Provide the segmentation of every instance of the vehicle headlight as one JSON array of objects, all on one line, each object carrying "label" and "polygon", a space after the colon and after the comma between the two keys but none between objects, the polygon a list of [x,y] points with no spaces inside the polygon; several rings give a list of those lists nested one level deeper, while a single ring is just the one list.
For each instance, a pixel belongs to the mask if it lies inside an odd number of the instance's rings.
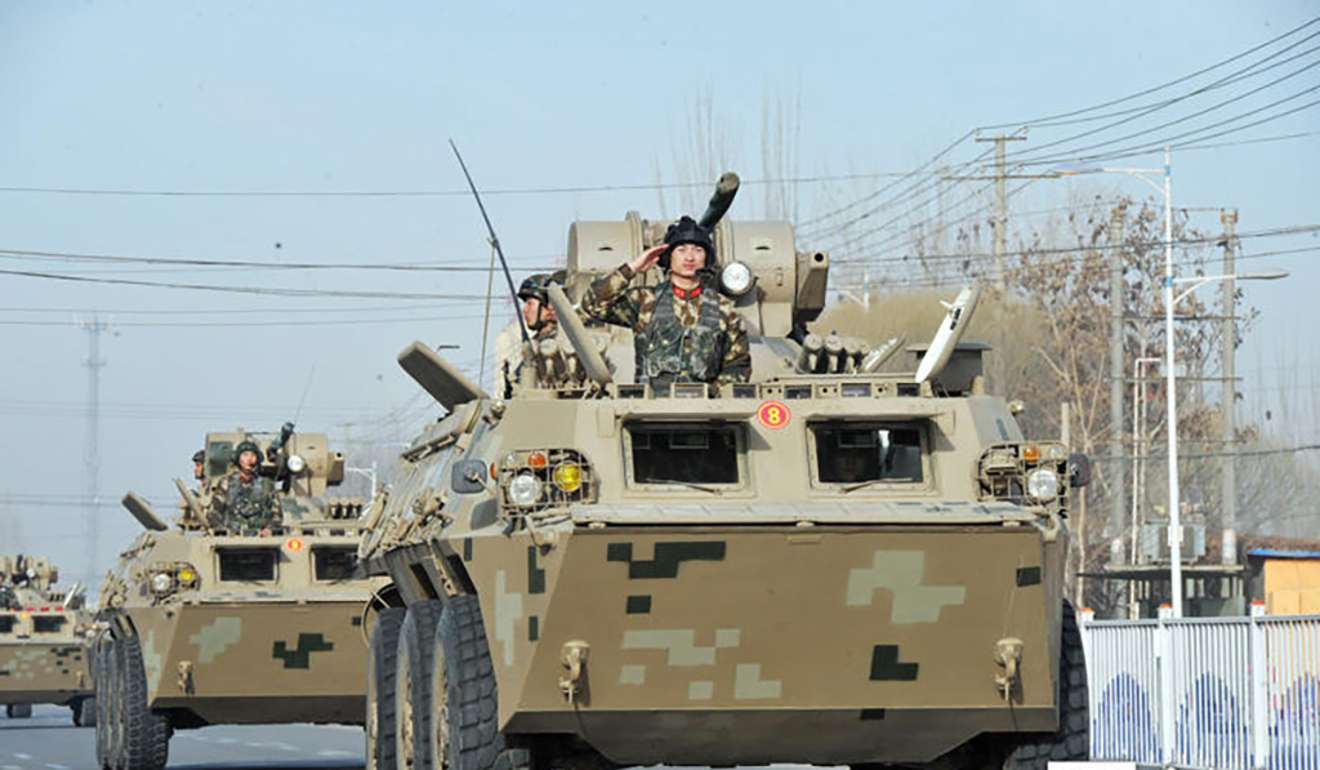
[{"label": "vehicle headlight", "polygon": [[542,484],[536,477],[529,473],[524,473],[516,476],[510,481],[508,488],[508,495],[511,502],[518,506],[530,506],[534,504],[541,498]]},{"label": "vehicle headlight", "polygon": [[734,261],[725,265],[720,274],[721,286],[725,293],[734,296],[740,296],[750,290],[754,282],[754,277],[749,267],[742,262]]},{"label": "vehicle headlight", "polygon": [[168,573],[162,572],[154,575],[151,580],[151,588],[154,593],[161,594],[169,593],[174,587],[174,576]]},{"label": "vehicle headlight", "polygon": [[176,576],[180,585],[184,587],[194,587],[198,580],[198,576],[195,570],[190,567],[182,567],[177,571]]},{"label": "vehicle headlight", "polygon": [[556,486],[562,491],[568,493],[576,492],[582,485],[582,471],[580,466],[572,462],[563,462],[556,467],[553,474],[553,480]]},{"label": "vehicle headlight", "polygon": [[286,461],[286,467],[288,471],[295,474],[300,473],[306,468],[306,461],[299,455],[293,454],[288,457]]},{"label": "vehicle headlight", "polygon": [[1036,501],[1044,502],[1057,498],[1059,491],[1059,481],[1057,473],[1049,468],[1038,468],[1027,474],[1027,491]]}]

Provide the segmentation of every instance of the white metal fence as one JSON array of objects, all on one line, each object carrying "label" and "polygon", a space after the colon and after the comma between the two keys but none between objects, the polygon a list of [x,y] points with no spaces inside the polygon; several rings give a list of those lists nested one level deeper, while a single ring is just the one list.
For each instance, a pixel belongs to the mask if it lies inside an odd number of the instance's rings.
[{"label": "white metal fence", "polygon": [[1097,621],[1084,617],[1081,627],[1088,669],[1092,760],[1126,760],[1142,764],[1223,770],[1320,770],[1320,616],[1266,617],[1255,611],[1252,617],[1133,621]]}]

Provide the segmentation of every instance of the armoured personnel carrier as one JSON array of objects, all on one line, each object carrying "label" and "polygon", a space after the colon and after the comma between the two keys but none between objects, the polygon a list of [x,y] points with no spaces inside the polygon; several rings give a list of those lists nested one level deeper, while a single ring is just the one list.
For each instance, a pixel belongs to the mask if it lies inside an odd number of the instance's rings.
[{"label": "armoured personnel carrier", "polygon": [[[96,748],[100,766],[109,770],[158,770],[165,765],[171,732],[213,724],[309,723],[364,723],[366,636],[372,617],[373,582],[353,575],[364,499],[328,495],[345,477],[345,457],[329,448],[324,434],[296,433],[288,423],[278,434],[239,432],[208,433],[204,450],[205,483],[196,491],[175,480],[183,501],[175,524],[167,526],[141,497],[130,492],[122,502],[144,529],[103,583],[98,616],[106,627],[97,640],[93,661],[101,697]],[[237,483],[237,457],[252,449],[257,453],[254,484],[267,484],[270,521],[226,517],[226,487]]]},{"label": "armoured personnel carrier", "polygon": [[67,592],[56,591],[59,571],[41,556],[0,556],[0,699],[9,718],[25,718],[31,716],[33,704],[51,703],[70,707],[75,725],[86,726],[94,725],[95,701],[87,654],[89,641],[95,632],[92,614],[85,609],[83,591],[76,585]]},{"label": "armoured personnel carrier", "polygon": [[[527,344],[532,359],[511,399],[493,399],[420,342],[400,352],[399,362],[447,411],[410,443],[387,503],[372,514],[359,556],[365,569],[392,581],[371,645],[368,762],[373,766],[481,770],[558,766],[827,764],[1042,768],[1047,760],[1086,755],[1086,691],[1080,638],[1063,590],[1069,480],[1080,486],[1085,464],[1058,442],[1027,440],[1005,400],[986,393],[982,346],[958,343],[978,296],[971,289],[958,296],[929,346],[909,348],[910,368],[897,359],[901,341],[871,342],[808,331],[826,301],[828,253],[798,250],[790,223],[721,220],[737,184],[725,177],[702,222],[715,225],[720,289],[735,300],[751,337],[753,377],[743,384],[673,383],[662,392],[635,380],[631,331],[582,325],[561,290],[550,288],[570,350]],[[661,241],[664,226],[631,213],[621,222],[576,222],[569,231],[567,261],[570,292]]]}]

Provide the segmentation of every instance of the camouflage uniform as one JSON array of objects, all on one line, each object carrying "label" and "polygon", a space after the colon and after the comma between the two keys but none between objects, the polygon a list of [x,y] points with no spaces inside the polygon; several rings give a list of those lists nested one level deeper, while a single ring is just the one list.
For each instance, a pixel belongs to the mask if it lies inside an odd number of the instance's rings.
[{"label": "camouflage uniform", "polygon": [[590,318],[634,330],[638,382],[650,382],[654,388],[665,389],[671,382],[741,382],[750,379],[751,361],[746,329],[731,300],[706,286],[686,293],[667,280],[655,287],[628,287],[635,274],[627,263],[592,283],[581,303],[582,312]]},{"label": "camouflage uniform", "polygon": [[239,469],[233,469],[214,483],[211,489],[211,510],[208,524],[213,528],[240,532],[257,531],[279,525],[281,521],[279,502],[272,479],[256,476],[249,482],[242,481]]},{"label": "camouflage uniform", "polygon": [[[524,350],[519,323],[515,321],[504,328],[497,336],[495,343],[495,352],[499,365],[499,392],[505,398],[511,397],[515,386],[520,382]],[[537,341],[554,337],[558,330],[558,324],[547,320],[540,329],[529,333],[532,340]]]}]

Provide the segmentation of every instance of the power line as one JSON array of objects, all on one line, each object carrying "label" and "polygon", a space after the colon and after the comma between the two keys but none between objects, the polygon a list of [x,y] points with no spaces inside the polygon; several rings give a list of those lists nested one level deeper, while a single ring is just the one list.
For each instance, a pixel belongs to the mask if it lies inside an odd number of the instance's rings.
[{"label": "power line", "polygon": [[68,274],[0,269],[0,275],[7,275],[82,283],[161,288],[289,297],[324,297],[390,299],[427,299],[460,302],[480,302],[481,298],[475,298],[467,294],[444,294],[434,293],[307,289],[237,286],[147,281],[117,278],[97,278]]},{"label": "power line", "polygon": [[[863,256],[847,259],[840,258],[833,261],[846,264],[855,260],[861,260],[871,264],[880,263],[905,262],[914,259],[929,261],[964,260],[986,260],[995,258],[994,252],[963,252],[957,253],[918,255],[894,257],[873,257]],[[1118,249],[1132,248],[1130,243],[1115,244],[1099,243],[1084,246],[1068,247],[1047,247],[1024,249],[1008,252],[1011,256],[1034,256],[1096,252]],[[1320,232],[1320,224],[1310,224],[1262,230],[1238,234],[1238,238],[1261,238],[1308,234]],[[1175,239],[1174,246],[1184,246],[1217,243],[1223,238],[1220,234],[1199,237]],[[1150,248],[1165,246],[1163,240],[1152,240],[1144,244]]]},{"label": "power line", "polygon": [[[12,249],[0,249],[0,256],[88,262],[123,263],[280,270],[370,270],[416,272],[466,272],[487,273],[491,268],[471,264],[477,260],[466,260],[467,264],[439,263],[377,263],[282,262],[276,263],[245,260],[229,260],[140,256]],[[544,270],[553,268],[529,267],[528,270]]]},{"label": "power line", "polygon": [[998,130],[1026,125],[1034,125],[1075,116],[1127,102],[1168,88],[1189,81],[1255,53],[1320,22],[1320,17],[1315,17],[1273,38],[1235,55],[1189,74],[1123,97],[1080,109],[1049,115],[1026,121],[983,126],[983,130]]},{"label": "power line", "polygon": [[[116,327],[141,328],[233,328],[256,327],[271,329],[287,327],[306,327],[406,324],[480,319],[482,314],[469,315],[413,316],[393,318],[334,319],[301,321],[280,320],[243,322],[117,322]],[[67,327],[80,325],[78,321],[48,321],[0,319],[0,326],[37,327]]]},{"label": "power line", "polygon": [[[242,197],[265,198],[298,197],[347,198],[404,198],[471,197],[469,189],[359,190],[202,190],[21,186],[3,186],[0,192],[66,195],[144,197]],[[484,196],[599,193],[711,187],[710,181],[688,182],[501,188],[480,190]],[[742,185],[803,184],[908,176],[909,171],[884,171],[829,175],[741,180]]]}]

